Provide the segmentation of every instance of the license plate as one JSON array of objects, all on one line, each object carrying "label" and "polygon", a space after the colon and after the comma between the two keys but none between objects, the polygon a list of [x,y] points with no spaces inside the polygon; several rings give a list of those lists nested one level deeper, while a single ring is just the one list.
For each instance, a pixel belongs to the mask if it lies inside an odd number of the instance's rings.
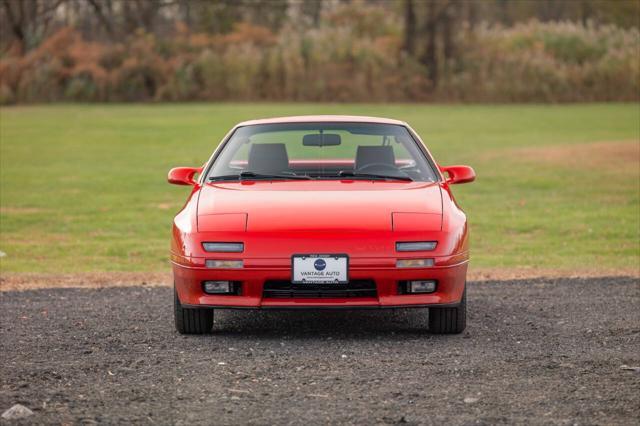
[{"label": "license plate", "polygon": [[294,255],[292,258],[292,283],[297,284],[344,284],[348,283],[348,256],[343,254],[313,254],[311,255]]}]

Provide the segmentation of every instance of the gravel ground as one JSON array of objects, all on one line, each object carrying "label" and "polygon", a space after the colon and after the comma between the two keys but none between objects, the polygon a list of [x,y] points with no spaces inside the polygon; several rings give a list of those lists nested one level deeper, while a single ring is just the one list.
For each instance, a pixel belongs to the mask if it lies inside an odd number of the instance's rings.
[{"label": "gravel ground", "polygon": [[[44,423],[93,423],[322,424],[326,423],[387,424],[403,423],[416,424],[637,424],[640,411],[640,372],[620,367],[640,367],[640,280],[628,278],[534,280],[470,283],[468,291],[469,305],[468,331],[458,336],[428,335],[425,310],[312,312],[217,311],[213,336],[178,336],[173,327],[171,288],[56,289],[1,293],[0,334],[2,348],[0,412],[19,402],[35,412],[23,422]],[[0,420],[3,425],[21,422]]]}]

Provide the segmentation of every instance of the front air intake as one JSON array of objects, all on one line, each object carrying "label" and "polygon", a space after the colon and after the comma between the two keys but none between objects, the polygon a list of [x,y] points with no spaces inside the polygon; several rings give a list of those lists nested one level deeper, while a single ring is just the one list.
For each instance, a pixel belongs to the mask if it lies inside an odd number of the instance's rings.
[{"label": "front air intake", "polygon": [[276,298],[280,299],[303,298],[377,298],[377,291],[375,281],[371,280],[352,280],[345,284],[293,284],[289,281],[285,280],[269,280],[264,283],[263,292],[263,298]]}]

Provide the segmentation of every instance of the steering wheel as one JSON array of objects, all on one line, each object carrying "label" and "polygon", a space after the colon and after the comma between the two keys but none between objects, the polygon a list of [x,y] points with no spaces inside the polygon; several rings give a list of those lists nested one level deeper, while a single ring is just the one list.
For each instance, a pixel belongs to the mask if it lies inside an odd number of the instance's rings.
[{"label": "steering wheel", "polygon": [[391,165],[387,163],[370,163],[361,167],[356,170],[358,172],[363,172],[363,173],[370,169],[380,169],[380,168],[395,172],[401,171],[395,166]]}]

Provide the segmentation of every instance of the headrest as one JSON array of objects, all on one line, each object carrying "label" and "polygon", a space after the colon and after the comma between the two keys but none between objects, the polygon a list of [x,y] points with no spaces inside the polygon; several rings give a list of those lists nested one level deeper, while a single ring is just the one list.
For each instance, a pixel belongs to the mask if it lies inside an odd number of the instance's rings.
[{"label": "headrest", "polygon": [[355,161],[355,168],[356,170],[371,164],[385,164],[395,166],[395,158],[392,146],[358,146]]},{"label": "headrest", "polygon": [[289,162],[285,144],[281,143],[266,143],[262,144],[253,144],[250,149],[249,154],[247,171],[251,171],[259,173],[280,173],[289,169]]}]

